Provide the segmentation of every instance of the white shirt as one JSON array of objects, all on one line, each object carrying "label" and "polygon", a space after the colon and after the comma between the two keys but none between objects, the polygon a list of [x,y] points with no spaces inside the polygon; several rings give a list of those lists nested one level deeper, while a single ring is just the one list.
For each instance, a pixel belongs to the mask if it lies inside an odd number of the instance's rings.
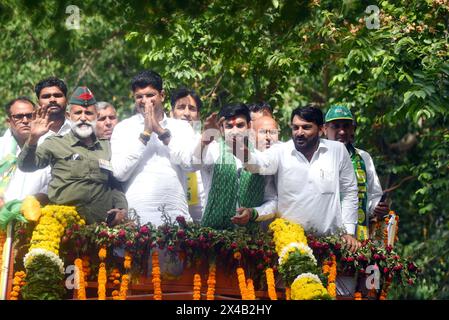
[{"label": "white shirt", "polygon": [[168,118],[164,115],[163,119],[160,123],[162,127],[170,130],[172,136],[168,146],[164,145],[153,132],[146,146],[140,141],[139,136],[144,131],[144,118],[140,113],[118,123],[113,132],[111,139],[112,158],[111,159],[114,175],[119,181],[125,182],[126,197],[128,202],[128,207],[136,210],[142,224],[150,222],[157,227],[163,223],[160,209],[164,206],[167,214],[173,219],[180,215],[185,217],[186,221],[191,221],[188,209],[186,194],[187,188],[185,172],[192,171],[191,163],[193,149],[196,144],[193,130],[189,124],[185,121]]},{"label": "white shirt", "polygon": [[334,233],[340,228],[345,227],[347,233],[354,234],[357,222],[358,196],[357,183],[352,163],[349,155],[344,145],[338,142],[321,139],[319,145],[310,162],[306,159],[304,155],[296,150],[293,140],[273,146],[264,152],[255,151],[251,153],[251,158],[247,167],[250,171],[268,175],[277,174],[278,212],[279,216],[300,224],[308,231],[314,230],[321,235]]},{"label": "white shirt", "polygon": [[[215,164],[218,160],[220,156],[220,148],[219,143],[215,139],[203,149],[203,161],[200,170],[205,192],[205,202],[204,207],[205,209],[208,199],[208,195],[211,189]],[[277,196],[273,176],[265,176],[264,203],[260,206],[255,208],[258,212],[260,217],[259,217],[258,221],[266,220],[272,218],[275,214],[277,210]],[[244,168],[239,158],[233,156],[234,158],[237,170]],[[202,163],[196,156],[194,159],[194,163]]]},{"label": "white shirt", "polygon": [[[27,195],[33,195],[37,193],[47,193],[48,184],[51,179],[51,169],[49,165],[48,167],[32,172],[23,172],[17,166],[5,192],[4,197],[5,202],[7,202],[15,199],[20,200],[24,199]],[[0,138],[0,159],[10,153],[11,144],[15,138],[12,135],[10,129],[7,129],[3,137]],[[69,121],[66,119],[58,132],[49,131],[39,139],[38,144],[40,144],[47,138],[56,134],[63,135],[70,131],[71,127]],[[16,157],[21,152],[21,148],[17,145]]]},{"label": "white shirt", "polygon": [[374,210],[381,198],[383,193],[379,178],[378,178],[372,158],[369,153],[363,150],[356,148],[357,153],[361,156],[365,163],[367,178],[367,183],[368,211],[370,216],[374,215]]}]

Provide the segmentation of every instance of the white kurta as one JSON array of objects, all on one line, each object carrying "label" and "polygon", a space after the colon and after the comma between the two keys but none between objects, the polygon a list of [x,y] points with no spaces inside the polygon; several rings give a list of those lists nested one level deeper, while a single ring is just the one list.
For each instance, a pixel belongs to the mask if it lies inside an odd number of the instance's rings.
[{"label": "white kurta", "polygon": [[129,208],[135,209],[140,218],[142,224],[149,222],[157,226],[162,224],[161,209],[165,207],[165,212],[173,219],[180,215],[185,217],[186,221],[191,221],[188,209],[186,195],[187,189],[185,172],[192,171],[191,165],[192,153],[196,142],[193,130],[187,122],[166,117],[160,122],[161,126],[170,130],[172,137],[168,146],[164,145],[153,132],[146,146],[139,139],[139,135],[144,131],[144,119],[141,114],[137,114],[120,122],[114,129],[111,139],[112,158],[111,159],[114,175],[118,180],[125,183],[126,196]]},{"label": "white kurta", "polygon": [[335,233],[340,228],[345,227],[347,233],[354,234],[357,221],[357,210],[358,206],[357,191],[357,183],[350,157],[344,145],[340,143],[321,139],[319,145],[310,162],[299,152],[295,148],[293,140],[273,146],[264,152],[255,151],[251,153],[251,158],[247,168],[252,172],[270,175],[277,174],[278,212],[279,216],[301,224],[307,230],[314,230],[319,234]]}]

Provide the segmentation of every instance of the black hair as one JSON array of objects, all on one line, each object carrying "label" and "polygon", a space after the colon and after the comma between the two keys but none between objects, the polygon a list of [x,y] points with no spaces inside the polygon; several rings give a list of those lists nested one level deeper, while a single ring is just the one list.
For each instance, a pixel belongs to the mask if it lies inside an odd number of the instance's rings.
[{"label": "black hair", "polygon": [[194,90],[189,89],[185,87],[181,87],[179,88],[174,90],[171,94],[170,100],[172,109],[173,110],[178,100],[185,97],[190,96],[193,98],[197,106],[198,111],[200,111],[202,107],[202,102],[200,98],[196,93]]},{"label": "black hair", "polygon": [[226,105],[221,109],[218,115],[219,120],[223,117],[226,119],[242,115],[245,117],[247,122],[249,123],[251,119],[250,114],[250,112],[246,104],[242,103],[237,103],[239,104],[234,104]]},{"label": "black hair", "polygon": [[61,90],[65,97],[67,97],[67,87],[65,83],[60,79],[52,76],[42,80],[37,83],[35,87],[35,92],[38,100],[41,92],[44,88],[56,86],[57,87]]},{"label": "black hair", "polygon": [[266,102],[264,101],[260,101],[262,102],[253,103],[248,105],[250,112],[259,112],[265,110],[266,110],[271,114],[273,114],[273,111],[271,106]]},{"label": "black hair", "polygon": [[161,77],[157,72],[150,70],[145,70],[140,72],[132,78],[131,83],[131,87],[133,92],[134,92],[139,88],[144,88],[148,86],[152,87],[160,92],[162,91],[163,87],[163,81]]},{"label": "black hair", "polygon": [[15,103],[19,101],[28,103],[32,105],[34,110],[35,106],[35,105],[33,101],[29,98],[25,96],[20,96],[8,102],[5,106],[6,111],[8,116],[11,116],[11,108]]},{"label": "black hair", "polygon": [[324,117],[323,112],[318,108],[314,107],[310,104],[304,107],[299,107],[293,110],[291,116],[291,121],[292,123],[294,117],[297,116],[309,122],[312,122],[318,125],[318,126],[322,126],[324,122]]}]

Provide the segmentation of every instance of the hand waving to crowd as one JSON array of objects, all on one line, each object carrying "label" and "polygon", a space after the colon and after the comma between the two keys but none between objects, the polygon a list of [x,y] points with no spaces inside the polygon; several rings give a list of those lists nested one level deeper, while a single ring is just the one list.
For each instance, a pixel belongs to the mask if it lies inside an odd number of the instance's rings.
[{"label": "hand waving to crowd", "polygon": [[40,137],[46,134],[50,129],[54,121],[49,121],[49,115],[48,108],[41,106],[37,108],[35,119],[31,122],[30,127],[30,135],[28,141],[28,145],[36,145]]}]

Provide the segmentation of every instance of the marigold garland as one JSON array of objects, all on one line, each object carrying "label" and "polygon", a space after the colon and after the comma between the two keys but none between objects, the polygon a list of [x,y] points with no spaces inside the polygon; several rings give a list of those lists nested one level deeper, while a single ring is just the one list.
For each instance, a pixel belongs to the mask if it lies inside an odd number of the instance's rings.
[{"label": "marigold garland", "polygon": [[248,300],[256,300],[255,290],[254,287],[253,280],[250,278],[248,278],[247,281],[247,296]]},{"label": "marigold garland", "polygon": [[25,281],[24,280],[26,276],[26,273],[23,271],[17,271],[19,272],[15,272],[13,280],[13,286],[12,290],[10,294],[10,300],[18,300],[20,295],[21,288],[25,285]]},{"label": "marigold garland", "polygon": [[238,278],[238,282],[242,300],[249,300],[247,285],[243,268],[239,267],[236,270]]},{"label": "marigold garland", "polygon": [[285,289],[285,294],[286,300],[291,300],[291,289],[287,287]]},{"label": "marigold garland", "polygon": [[77,272],[77,277],[76,281],[78,282],[78,288],[76,291],[77,299],[80,300],[86,300],[85,280],[85,277],[83,269],[83,262],[80,258],[76,258],[78,259],[75,259],[75,264]]},{"label": "marigold garland", "polygon": [[124,268],[129,270],[130,269],[131,269],[132,258],[129,252],[125,252]]},{"label": "marigold garland", "polygon": [[[0,230],[0,268],[2,267],[3,257],[3,251],[4,245],[6,241],[6,233],[4,231]],[[1,271],[0,273],[1,275]]]},{"label": "marigold garland", "polygon": [[267,284],[268,294],[270,299],[273,300],[277,300],[277,295],[275,287],[275,283],[274,272],[272,268],[267,268],[265,271]]},{"label": "marigold garland", "polygon": [[117,300],[126,300],[127,296],[127,294],[129,283],[129,279],[130,281],[129,275],[125,274],[122,277],[121,282],[119,294],[119,299]]},{"label": "marigold garland", "polygon": [[354,300],[362,300],[362,296],[361,292],[355,292],[354,295]]},{"label": "marigold garland", "polygon": [[193,287],[193,300],[200,300],[201,298],[201,278],[199,274],[197,273],[196,272],[194,276]]},{"label": "marigold garland", "polygon": [[312,300],[330,298],[326,290],[323,286],[320,279],[315,274],[309,273],[303,273],[296,278],[292,284],[291,291],[291,300]]},{"label": "marigold garland", "polygon": [[336,284],[335,284],[337,273],[337,266],[336,257],[333,253],[330,258],[331,258],[330,261],[326,261],[323,263],[322,270],[323,274],[328,275],[328,281],[327,290],[330,296],[334,298],[336,297]]},{"label": "marigold garland", "polygon": [[209,274],[207,282],[208,287],[206,296],[207,300],[214,300],[215,296],[216,275],[216,267],[215,263],[214,263],[210,265],[209,270]]},{"label": "marigold garland", "polygon": [[[106,300],[106,293],[107,273],[106,268],[104,262],[101,262],[99,266],[98,277],[98,300]],[[106,257],[107,252],[105,247],[103,245],[99,250],[98,255],[100,259],[100,261],[103,261]]]},{"label": "marigold garland", "polygon": [[155,249],[152,254],[152,280],[154,291],[154,300],[162,300],[161,280],[161,276],[159,264],[158,252]]}]

